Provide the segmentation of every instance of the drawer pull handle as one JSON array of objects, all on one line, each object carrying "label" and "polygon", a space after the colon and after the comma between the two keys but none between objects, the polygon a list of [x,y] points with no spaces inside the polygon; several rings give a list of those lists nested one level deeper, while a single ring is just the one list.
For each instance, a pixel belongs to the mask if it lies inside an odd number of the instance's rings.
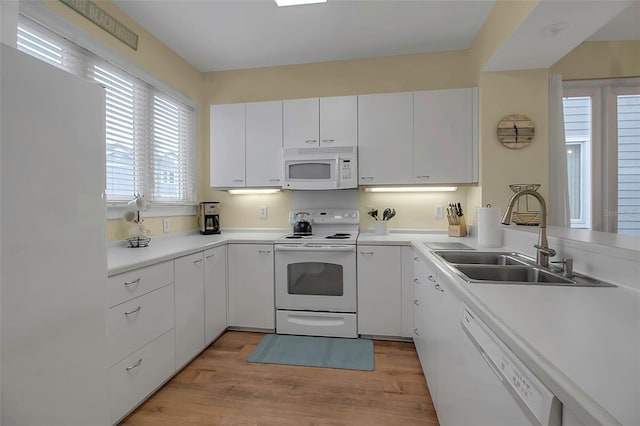
[{"label": "drawer pull handle", "polygon": [[420,336],[420,334],[417,328],[414,328],[413,333],[418,336]]},{"label": "drawer pull handle", "polygon": [[204,260],[200,259],[197,259],[199,260],[194,260],[193,263],[195,265],[199,264]]},{"label": "drawer pull handle", "polygon": [[418,278],[414,278],[413,281],[415,284],[419,284],[420,282]]},{"label": "drawer pull handle", "polygon": [[233,179],[232,182],[237,183],[244,182],[244,179]]},{"label": "drawer pull handle", "polygon": [[414,261],[418,262],[420,261],[419,257],[415,256],[413,258]]},{"label": "drawer pull handle", "polygon": [[207,256],[206,255],[206,259],[210,259],[216,256],[214,255],[216,254],[212,254]]},{"label": "drawer pull handle", "polygon": [[263,254],[267,254],[271,253],[271,250],[258,250],[258,253]]},{"label": "drawer pull handle", "polygon": [[322,142],[325,143],[332,143],[336,141],[333,139],[323,139]]},{"label": "drawer pull handle", "polygon": [[420,303],[417,299],[413,301],[414,305],[418,306],[422,306],[421,305]]},{"label": "drawer pull handle", "polygon": [[129,371],[140,366],[142,362],[142,358],[140,358],[136,363],[130,366],[126,367],[125,371]]},{"label": "drawer pull handle", "polygon": [[305,140],[305,143],[308,144],[316,144],[317,142],[317,140],[313,139],[309,139],[311,140]]},{"label": "drawer pull handle", "polygon": [[370,251],[368,252],[366,252],[360,251],[360,254],[365,255],[372,255],[375,253]]},{"label": "drawer pull handle", "polygon": [[436,284],[434,287],[436,290],[442,293],[446,292],[445,291],[440,285],[441,284]]},{"label": "drawer pull handle", "polygon": [[140,312],[141,308],[141,306],[138,306],[136,309],[129,311],[124,312],[125,315],[131,315]]},{"label": "drawer pull handle", "polygon": [[362,180],[370,181],[374,179],[374,177],[370,176],[362,176],[361,179]]},{"label": "drawer pull handle", "polygon": [[418,175],[420,176],[416,176],[416,178],[421,179],[430,179],[430,175]]},{"label": "drawer pull handle", "polygon": [[137,278],[137,279],[130,281],[123,282],[125,286],[129,286],[134,285],[134,288],[140,283],[141,279],[142,278]]},{"label": "drawer pull handle", "polygon": [[269,179],[269,182],[280,182],[281,179],[277,178],[273,178]]},{"label": "drawer pull handle", "polygon": [[428,278],[428,280],[435,283],[436,281],[434,277],[432,276],[434,275],[429,275]]}]

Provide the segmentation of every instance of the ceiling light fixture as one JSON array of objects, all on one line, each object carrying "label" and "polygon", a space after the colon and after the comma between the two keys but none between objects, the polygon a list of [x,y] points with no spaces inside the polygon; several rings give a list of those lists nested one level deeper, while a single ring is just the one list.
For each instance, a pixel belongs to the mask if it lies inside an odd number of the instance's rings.
[{"label": "ceiling light fixture", "polygon": [[569,25],[569,23],[565,22],[558,22],[549,25],[544,28],[543,33],[545,36],[549,36],[552,37],[557,35],[565,30]]},{"label": "ceiling light fixture", "polygon": [[446,192],[452,192],[457,190],[457,187],[437,187],[432,187],[373,187],[365,188],[365,192],[383,192],[387,193],[398,192]]},{"label": "ceiling light fixture", "polygon": [[316,4],[321,3],[325,3],[328,1],[326,0],[274,0],[278,7],[294,6],[303,5]]},{"label": "ceiling light fixture", "polygon": [[277,193],[282,191],[279,189],[231,189],[227,191],[230,193],[228,194],[237,195],[255,195],[272,194]]}]

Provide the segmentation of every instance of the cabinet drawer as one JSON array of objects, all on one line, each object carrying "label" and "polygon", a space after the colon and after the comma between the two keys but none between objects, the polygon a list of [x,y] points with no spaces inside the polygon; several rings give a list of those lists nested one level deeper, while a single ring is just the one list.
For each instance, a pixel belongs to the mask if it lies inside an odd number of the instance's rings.
[{"label": "cabinet drawer", "polygon": [[111,418],[113,424],[120,419],[157,388],[175,372],[175,332],[171,330],[138,351],[124,359],[110,369],[110,384]]},{"label": "cabinet drawer", "polygon": [[137,297],[161,287],[174,282],[174,276],[173,261],[167,261],[162,263],[157,264],[109,277],[107,284],[107,296],[108,308],[128,300]]},{"label": "cabinet drawer", "polygon": [[276,325],[277,333],[284,334],[304,335],[334,337],[341,337],[354,338],[358,337],[356,314],[323,312],[290,311],[282,310],[278,310],[276,314]]},{"label": "cabinet drawer", "polygon": [[107,314],[107,337],[109,356],[109,365],[113,365],[128,355],[145,345],[170,329],[174,328],[175,321],[174,316],[174,285],[168,285],[157,290],[108,309]]}]

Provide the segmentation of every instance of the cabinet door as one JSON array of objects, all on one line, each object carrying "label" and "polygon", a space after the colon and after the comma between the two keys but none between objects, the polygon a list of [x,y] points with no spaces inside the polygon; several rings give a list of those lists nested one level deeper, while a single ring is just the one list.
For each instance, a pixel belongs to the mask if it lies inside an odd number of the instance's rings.
[{"label": "cabinet door", "polygon": [[319,146],[319,102],[318,98],[307,98],[305,99],[296,99],[283,101],[283,144],[284,148],[315,147]]},{"label": "cabinet door", "polygon": [[359,246],[357,260],[358,284],[357,288],[358,300],[358,333],[377,336],[401,336],[402,332],[401,264],[401,248],[392,246]]},{"label": "cabinet door", "polygon": [[228,326],[247,328],[274,329],[275,325],[274,278],[274,268],[273,245],[239,244],[231,244],[227,246],[228,262],[229,298]]},{"label": "cabinet door", "polygon": [[477,110],[474,106],[477,102],[476,89],[466,88],[461,89],[414,92],[414,153],[413,162],[415,183],[462,183],[477,182],[477,117]]},{"label": "cabinet door", "polygon": [[357,96],[343,96],[339,97],[334,97],[320,98],[320,146],[357,146],[358,142],[357,123]]},{"label": "cabinet door", "polygon": [[205,345],[208,345],[220,335],[224,332],[227,326],[227,266],[226,245],[204,251],[204,311],[205,329]]},{"label": "cabinet door", "polygon": [[175,301],[176,329],[176,369],[179,369],[204,349],[204,277],[203,252],[175,259]]},{"label": "cabinet door", "polygon": [[281,186],[282,168],[282,140],[283,136],[282,125],[282,101],[274,101],[270,102],[246,103],[246,185],[251,187],[270,186]]},{"label": "cabinet door", "polygon": [[415,297],[414,291],[415,267],[416,260],[418,257],[414,255],[414,250],[410,247],[401,247],[401,292],[402,314],[402,337],[410,338],[414,338],[414,306],[413,302]]},{"label": "cabinet door", "polygon": [[409,92],[358,96],[358,123],[359,181],[360,185],[391,184],[404,184],[413,183],[413,93]]},{"label": "cabinet door", "polygon": [[214,188],[245,187],[245,104],[228,104],[226,105],[211,105],[210,110],[210,186]]}]

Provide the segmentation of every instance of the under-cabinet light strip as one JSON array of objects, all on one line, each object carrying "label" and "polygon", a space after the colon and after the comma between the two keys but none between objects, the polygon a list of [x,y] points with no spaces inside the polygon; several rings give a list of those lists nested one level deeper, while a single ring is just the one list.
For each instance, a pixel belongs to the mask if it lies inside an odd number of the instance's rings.
[{"label": "under-cabinet light strip", "polygon": [[279,189],[231,189],[227,191],[230,193],[228,194],[237,195],[251,195],[268,194],[272,194],[277,193],[282,191]]},{"label": "under-cabinet light strip", "polygon": [[457,187],[369,187],[365,188],[365,192],[452,192],[457,190]]}]

